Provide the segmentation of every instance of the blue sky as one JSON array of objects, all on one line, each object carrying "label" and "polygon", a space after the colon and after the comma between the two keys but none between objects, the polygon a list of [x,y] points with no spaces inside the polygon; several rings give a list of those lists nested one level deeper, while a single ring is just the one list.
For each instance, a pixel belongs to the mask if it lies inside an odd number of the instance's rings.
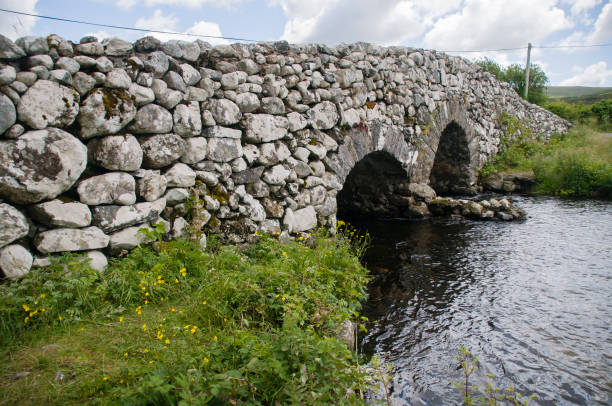
[{"label": "blue sky", "polygon": [[[483,50],[524,47],[530,42],[535,46],[584,45],[612,43],[612,0],[107,0],[0,0],[0,7],[37,14],[124,26],[204,35],[225,36],[269,41],[283,39],[293,43],[323,42],[331,45],[343,42],[365,41],[385,45],[400,45],[439,50]],[[541,65],[554,85],[612,86],[612,47],[547,49],[535,48],[532,53],[532,61]],[[101,38],[115,36],[132,41],[142,37],[143,33],[44,20],[0,12],[0,33],[14,39],[24,35],[47,35],[53,32],[73,42],[90,33]],[[470,59],[488,57],[504,64],[525,62],[526,50],[507,52],[457,53]],[[152,34],[164,40],[172,37],[164,34]],[[213,44],[228,42],[208,39]]]}]

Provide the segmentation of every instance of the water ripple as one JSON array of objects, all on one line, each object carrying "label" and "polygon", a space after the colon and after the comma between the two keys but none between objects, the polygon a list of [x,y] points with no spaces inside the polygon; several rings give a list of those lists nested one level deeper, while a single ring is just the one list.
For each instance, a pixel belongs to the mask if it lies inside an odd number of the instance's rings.
[{"label": "water ripple", "polygon": [[520,223],[470,222],[437,220],[421,222],[369,222],[357,224],[374,235],[373,245],[363,260],[372,268],[381,267],[390,271],[376,277],[370,286],[370,300],[364,311],[374,323],[362,341],[364,351],[379,354],[396,365],[392,399],[396,405],[432,405],[459,404],[461,398],[449,382],[461,379],[455,356],[459,347],[464,345],[480,356],[480,373],[495,373],[498,386],[514,385],[522,393],[536,393],[540,398],[533,404],[546,405],[607,405],[612,403],[612,300],[612,203],[599,201],[562,200],[551,198],[518,198],[517,204],[529,212],[528,220]]}]

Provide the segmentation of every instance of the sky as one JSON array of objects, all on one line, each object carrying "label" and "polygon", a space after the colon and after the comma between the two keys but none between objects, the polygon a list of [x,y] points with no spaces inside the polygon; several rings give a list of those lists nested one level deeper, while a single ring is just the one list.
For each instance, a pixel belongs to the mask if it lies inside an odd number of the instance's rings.
[{"label": "sky", "polygon": [[[474,60],[488,57],[505,66],[512,63],[526,64],[526,49],[496,52],[490,50],[526,47],[530,41],[533,45],[531,60],[543,69],[553,86],[612,86],[612,46],[579,48],[538,48],[577,45],[612,44],[612,0],[77,0],[0,0],[0,8],[42,15],[150,30],[154,30],[265,41],[286,40],[292,43],[322,42],[331,45],[361,41],[385,45],[399,45],[445,51],[486,51],[482,52],[448,52]],[[101,39],[115,36],[132,42],[148,33],[60,22],[0,12],[0,33],[12,39],[27,35],[44,36],[54,33],[74,42],[87,35],[94,35]],[[178,39],[195,40],[191,37],[152,33],[161,40]],[[214,45],[235,42],[217,38],[202,38]]]}]

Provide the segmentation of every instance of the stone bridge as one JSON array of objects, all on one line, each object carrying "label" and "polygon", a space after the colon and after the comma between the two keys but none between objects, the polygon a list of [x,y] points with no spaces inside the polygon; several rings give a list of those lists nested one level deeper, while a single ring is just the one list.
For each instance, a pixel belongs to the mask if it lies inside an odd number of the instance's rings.
[{"label": "stone bridge", "polygon": [[497,151],[504,130],[500,119],[504,113],[518,118],[536,132],[546,136],[567,130],[569,124],[547,111],[523,101],[510,87],[463,59],[432,51],[401,47],[383,47],[362,43],[332,47],[319,44],[291,45],[284,42],[211,46],[205,42],[159,41],[148,36],[132,44],[116,38],[101,42],[92,37],[83,38],[78,45],[51,34],[48,38],[24,37],[14,42],[0,35],[0,249],[0,266],[9,278],[27,272],[32,264],[44,264],[46,254],[68,251],[86,251],[96,266],[103,267],[107,255],[132,248],[144,240],[138,229],[162,221],[170,239],[184,235],[191,220],[189,196],[197,190],[202,206],[199,216],[206,232],[222,232],[234,242],[255,231],[298,233],[321,226],[334,228],[338,209],[385,215],[423,215],[435,194],[473,193],[479,170]]}]

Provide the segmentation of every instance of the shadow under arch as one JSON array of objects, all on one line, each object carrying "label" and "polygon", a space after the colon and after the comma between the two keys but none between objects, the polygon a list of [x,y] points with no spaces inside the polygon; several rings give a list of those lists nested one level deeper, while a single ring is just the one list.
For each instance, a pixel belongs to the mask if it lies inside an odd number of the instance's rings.
[{"label": "shadow under arch", "polygon": [[354,165],[348,174],[340,191],[337,196],[338,218],[352,218],[364,216],[383,218],[402,216],[402,207],[407,207],[409,203],[402,204],[402,192],[408,191],[409,179],[406,171],[395,157],[386,151],[375,151],[366,155]]},{"label": "shadow under arch", "polygon": [[430,173],[430,186],[435,190],[438,195],[459,194],[468,193],[473,183],[471,155],[465,130],[455,121],[451,121],[442,132],[439,141],[438,146]]}]

